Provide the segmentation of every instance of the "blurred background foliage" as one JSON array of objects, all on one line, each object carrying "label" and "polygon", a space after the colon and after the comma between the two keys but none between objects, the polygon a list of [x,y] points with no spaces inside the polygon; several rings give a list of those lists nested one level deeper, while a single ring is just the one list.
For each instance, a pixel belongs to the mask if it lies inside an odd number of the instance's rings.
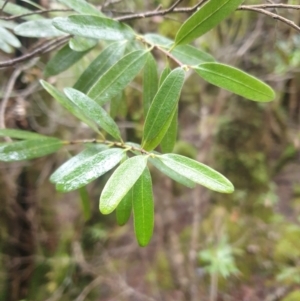
[{"label": "blurred background foliage", "polygon": [[[186,155],[208,164],[220,171],[234,183],[236,190],[232,195],[217,194],[200,187],[189,189],[172,182],[154,170],[155,216],[155,234],[148,248],[139,248],[135,240],[132,223],[119,228],[116,224],[114,215],[101,216],[98,209],[99,194],[108,176],[102,177],[86,187],[90,208],[83,208],[79,192],[59,194],[48,180],[50,174],[73,153],[78,152],[77,148],[26,163],[0,164],[0,300],[14,301],[21,300],[66,301],[123,300],[251,301],[300,301],[300,134],[300,33],[280,22],[253,12],[237,11],[228,19],[193,43],[210,53],[219,61],[236,66],[264,80],[275,89],[277,96],[274,102],[262,104],[245,100],[205,83],[189,73],[181,97],[179,111],[179,134],[175,152]],[[44,92],[38,84],[49,56],[45,55],[32,67],[20,74],[6,111],[6,126],[30,130],[67,139],[93,137],[87,127],[73,118]],[[143,122],[142,101],[142,73],[124,92],[113,100],[110,110],[121,128],[125,140],[140,141]],[[172,38],[187,15],[171,15],[133,21],[128,23],[141,33],[154,32]],[[122,12],[154,10],[157,6],[167,7],[173,2],[169,0],[158,1],[106,1],[105,14],[115,16]],[[101,49],[101,43],[71,68],[59,75],[47,79],[60,88],[73,85],[79,76]],[[0,70],[1,98],[14,67]],[[281,10],[280,14],[300,25],[300,11]],[[154,52],[161,73],[167,59]],[[55,1],[40,1],[41,6],[51,8],[59,7]],[[21,54],[35,42],[24,38]],[[185,0],[183,6],[193,6],[197,1]],[[247,0],[245,4],[264,3],[258,0]],[[276,2],[299,5],[296,0]],[[1,61],[9,58],[6,54],[0,53]],[[95,1],[94,5],[104,5],[103,1]],[[51,17],[62,13],[51,13]]]}]

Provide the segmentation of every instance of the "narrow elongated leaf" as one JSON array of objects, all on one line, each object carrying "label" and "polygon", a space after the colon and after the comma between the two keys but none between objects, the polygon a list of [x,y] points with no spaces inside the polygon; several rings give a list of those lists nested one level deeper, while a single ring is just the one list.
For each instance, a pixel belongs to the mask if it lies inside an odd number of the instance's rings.
[{"label": "narrow elongated leaf", "polygon": [[148,168],[146,167],[141,176],[134,185],[132,189],[133,193],[132,194],[134,223],[135,233],[139,245],[143,247],[149,244],[151,238],[153,233],[154,221],[154,207],[152,191],[152,185],[151,176]]},{"label": "narrow elongated leaf", "polygon": [[56,189],[59,191],[66,192],[70,191],[75,190],[86,185],[96,179],[110,170],[118,164],[122,159],[124,155],[124,150],[120,149],[116,149],[112,148],[112,149],[105,150],[99,153],[86,158],[79,164],[74,168],[70,166],[69,173],[64,176],[65,177],[60,178],[59,182],[56,182]]},{"label": "narrow elongated leaf", "polygon": [[144,68],[143,87],[143,98],[144,116],[146,116],[151,104],[152,100],[153,100],[158,88],[158,82],[157,65],[155,60],[151,54],[149,53],[147,61]]},{"label": "narrow elongated leaf", "polygon": [[159,158],[165,165],[171,169],[187,178],[196,183],[204,186],[212,190],[217,191],[223,193],[231,193],[235,190],[231,182],[218,172],[211,168],[190,158],[175,154],[166,154],[159,157]]},{"label": "narrow elongated leaf", "polygon": [[111,41],[131,40],[135,38],[135,34],[133,30],[128,26],[124,24],[114,20],[106,18],[96,16],[88,15],[73,15],[66,18],[59,17],[54,19],[52,24],[58,29],[64,32],[79,36],[96,39]]},{"label": "narrow elongated leaf", "polygon": [[152,150],[158,145],[168,129],[172,120],[173,114],[178,102],[181,90],[184,82],[184,78],[185,74],[181,68],[177,68],[171,72],[163,82],[158,91],[152,103],[145,121],[142,147],[146,150]]},{"label": "narrow elongated leaf", "polygon": [[116,217],[118,225],[122,226],[126,224],[130,217],[132,209],[133,193],[133,189],[130,189],[124,197],[119,204],[116,209]]},{"label": "narrow elongated leaf", "polygon": [[163,46],[164,48],[168,48],[171,47],[174,42],[174,41],[161,35],[154,33],[148,33],[143,36],[145,40],[149,43],[154,45]]},{"label": "narrow elongated leaf", "polygon": [[60,36],[65,34],[65,33],[55,28],[52,24],[52,20],[50,19],[44,19],[40,20],[33,20],[22,23],[15,27],[14,30],[15,34],[26,37],[44,38],[55,37]]},{"label": "narrow elongated leaf", "polygon": [[0,27],[3,27],[9,29],[14,29],[18,24],[14,22],[10,21],[0,20]]},{"label": "narrow elongated leaf", "polygon": [[[21,15],[29,13],[30,13],[33,11],[28,9],[23,7],[23,6],[12,3],[10,1],[6,1],[0,0],[0,7],[2,8],[5,3],[5,6],[3,12],[4,12],[11,15]],[[22,17],[22,19],[29,20],[44,19],[44,17],[42,15],[38,14],[33,14],[35,15],[26,16]]]},{"label": "narrow elongated leaf", "polygon": [[121,140],[121,135],[119,129],[117,125],[107,112],[93,100],[81,92],[71,88],[67,88],[63,90],[67,96],[74,104],[80,108],[85,115],[96,123],[101,127],[108,133],[116,139]]},{"label": "narrow elongated leaf", "polygon": [[81,14],[94,15],[100,16],[101,17],[105,17],[97,8],[92,5],[88,3],[84,0],[59,0],[60,3],[62,3],[68,7]]},{"label": "narrow elongated leaf", "polygon": [[77,52],[83,52],[89,50],[98,44],[98,40],[88,38],[78,37],[80,36],[75,36],[75,37],[70,39],[69,44],[70,49]]},{"label": "narrow elongated leaf", "polygon": [[117,42],[111,44],[100,53],[88,67],[79,78],[75,84],[74,88],[84,93],[87,93],[94,83],[114,64],[123,56],[126,44],[123,42]]},{"label": "narrow elongated leaf", "polygon": [[9,162],[27,160],[44,156],[55,152],[59,150],[63,145],[62,141],[58,139],[54,138],[42,138],[38,139],[33,139],[4,144],[0,146],[0,161]]},{"label": "narrow elongated leaf", "polygon": [[82,58],[88,51],[80,52],[75,51],[70,48],[68,44],[67,44],[56,53],[48,62],[44,71],[46,77],[56,75],[68,69],[69,68]]},{"label": "narrow elongated leaf", "polygon": [[12,34],[7,30],[4,28],[0,27],[0,39],[10,45],[16,48],[22,47],[21,46],[21,44],[19,40]]},{"label": "narrow elongated leaf", "polygon": [[96,132],[99,132],[97,126],[83,114],[81,109],[74,105],[74,103],[70,100],[62,93],[55,88],[55,87],[48,83],[42,80],[40,82],[41,84],[48,93],[54,98],[65,108],[72,114],[86,124]]},{"label": "narrow elongated leaf", "polygon": [[157,169],[170,178],[179,183],[185,186],[190,188],[194,188],[196,186],[195,182],[192,181],[188,178],[168,167],[159,159],[157,158],[149,158],[150,163],[156,167]]},{"label": "narrow elongated leaf", "polygon": [[215,60],[211,55],[190,45],[179,45],[172,50],[171,53],[175,57],[181,62],[184,64],[189,65],[197,65],[206,62],[214,62]]},{"label": "narrow elongated leaf", "polygon": [[49,138],[45,136],[37,133],[20,130],[14,129],[0,129],[0,137],[9,137],[19,139],[30,140],[34,139]]},{"label": "narrow elongated leaf", "polygon": [[58,183],[64,181],[64,178],[70,173],[81,165],[83,161],[86,161],[87,159],[92,157],[109,148],[105,145],[97,144],[91,144],[93,145],[86,146],[88,147],[75,156],[70,159],[62,165],[52,174],[50,178],[50,182],[54,183]]},{"label": "narrow elongated leaf", "polygon": [[254,77],[240,70],[230,66],[218,63],[202,63],[193,69],[204,79],[208,82],[212,84],[244,97],[253,101],[266,102],[273,100],[275,98],[275,94],[271,87]]},{"label": "narrow elongated leaf", "polygon": [[91,218],[91,214],[90,201],[88,193],[86,187],[82,187],[78,189],[80,190],[79,191],[82,207],[83,212],[84,220],[87,221]]},{"label": "narrow elongated leaf", "polygon": [[171,72],[171,68],[169,66],[169,65],[165,67],[162,72],[160,76],[159,83],[159,87],[161,86],[164,81]]},{"label": "narrow elongated leaf", "polygon": [[177,139],[178,121],[178,105],[177,105],[174,111],[173,117],[169,127],[160,144],[162,152],[165,153],[170,153],[172,152],[175,145]]},{"label": "narrow elongated leaf", "polygon": [[105,72],[101,78],[93,85],[89,91],[88,96],[93,99],[101,105],[102,105],[121,92],[136,76],[140,71],[145,64],[149,53],[148,51],[138,50],[128,54],[121,59]]},{"label": "narrow elongated leaf", "polygon": [[219,23],[232,13],[244,0],[210,0],[204,5],[188,19],[185,22],[180,28],[176,36],[175,41],[175,45],[186,44],[199,37],[207,32],[213,28]]},{"label": "narrow elongated leaf", "polygon": [[118,167],[107,182],[104,188],[100,197],[100,204],[99,209],[102,214],[108,214],[112,212],[117,207],[120,202],[132,187],[141,175],[146,167],[147,161],[147,156],[136,156],[127,160]]}]

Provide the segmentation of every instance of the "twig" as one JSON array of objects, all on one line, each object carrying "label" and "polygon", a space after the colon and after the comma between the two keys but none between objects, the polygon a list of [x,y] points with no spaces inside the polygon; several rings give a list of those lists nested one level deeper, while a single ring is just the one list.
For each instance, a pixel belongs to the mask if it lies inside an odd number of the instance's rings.
[{"label": "twig", "polygon": [[44,14],[54,12],[65,12],[74,11],[71,9],[48,9],[46,10],[38,10],[23,14],[17,15],[6,17],[0,17],[1,20],[14,20],[19,18],[23,18],[28,16],[35,15]]},{"label": "twig", "polygon": [[264,9],[252,7],[250,6],[241,6],[237,9],[240,10],[245,10],[252,11],[267,15],[268,16],[276,20],[278,20],[286,24],[300,32],[300,27],[295,24],[294,22],[279,15],[268,11]]},{"label": "twig", "polygon": [[[133,15],[124,16],[116,18],[115,19],[119,21],[126,21],[131,20],[144,18],[148,18],[154,16],[162,16],[171,13],[187,13],[195,11],[208,0],[203,0],[201,1],[192,7],[186,8],[177,8],[173,5],[167,9],[158,11],[156,10],[148,12],[132,14]],[[174,4],[177,4],[178,0],[177,2]]]},{"label": "twig", "polygon": [[36,59],[34,59],[27,64],[16,69],[14,71],[8,82],[7,87],[2,100],[0,108],[0,128],[5,128],[5,112],[11,93],[14,87],[15,83],[17,79],[21,73],[23,71],[30,68],[35,64],[36,64]]},{"label": "twig", "polygon": [[56,39],[51,41],[47,41],[46,43],[32,51],[21,56],[16,58],[1,62],[0,63],[0,68],[2,68],[15,65],[19,63],[32,58],[42,53],[46,53],[60,46],[67,41],[70,37],[70,35],[68,35]]},{"label": "twig", "polygon": [[0,14],[4,9],[9,0],[5,0],[3,5],[0,10]]},{"label": "twig", "polygon": [[243,5],[239,7],[243,7],[260,8],[265,9],[274,8],[291,9],[300,10],[300,5],[296,5],[282,4],[261,4],[257,5]]}]

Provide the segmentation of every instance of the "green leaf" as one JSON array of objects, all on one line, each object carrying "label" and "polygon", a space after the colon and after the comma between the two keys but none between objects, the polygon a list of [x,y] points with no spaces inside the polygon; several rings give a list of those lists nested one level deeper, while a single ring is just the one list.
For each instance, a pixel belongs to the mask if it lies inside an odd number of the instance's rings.
[{"label": "green leaf", "polygon": [[210,0],[205,4],[187,20],[184,23],[180,28],[176,35],[175,41],[175,45],[186,44],[199,37],[207,32],[213,28],[222,21],[234,11],[245,0]]},{"label": "green leaf", "polygon": [[166,66],[163,70],[160,76],[159,83],[159,87],[160,87],[166,78],[171,72],[171,68],[168,66]]},{"label": "green leaf", "polygon": [[0,137],[9,137],[19,139],[31,140],[34,139],[49,138],[45,136],[37,133],[20,130],[14,129],[0,129]]},{"label": "green leaf", "polygon": [[80,36],[75,36],[69,40],[69,46],[72,50],[77,52],[81,52],[89,50],[98,44],[98,40],[88,38],[78,37]]},{"label": "green leaf", "polygon": [[146,63],[144,68],[143,85],[143,98],[144,116],[146,116],[149,109],[152,101],[154,97],[157,92],[158,86],[158,80],[157,65],[155,60],[151,54],[150,52]]},{"label": "green leaf", "polygon": [[101,105],[102,105],[121,92],[136,76],[144,66],[148,57],[149,51],[138,50],[130,53],[125,56],[116,63],[109,69],[104,73],[102,77],[93,85],[89,91],[88,96],[93,99]]},{"label": "green leaf", "polygon": [[163,46],[164,48],[168,48],[171,47],[174,42],[170,39],[158,34],[154,33],[148,33],[143,36],[143,37],[148,43],[156,45]]},{"label": "green leaf", "polygon": [[94,15],[102,17],[105,17],[97,8],[83,0],[59,0],[60,3],[62,3],[68,7],[81,14]]},{"label": "green leaf", "polygon": [[174,114],[172,118],[172,120],[169,127],[160,144],[162,152],[165,153],[170,153],[172,152],[175,145],[177,139],[178,121],[178,104],[175,110],[174,109]]},{"label": "green leaf", "polygon": [[158,170],[170,178],[179,183],[185,186],[190,188],[194,188],[196,186],[195,183],[188,178],[168,167],[157,157],[158,158],[149,158],[150,163],[155,166]]},{"label": "green leaf", "polygon": [[174,154],[166,154],[158,157],[165,165],[171,169],[187,178],[196,183],[204,186],[212,190],[217,191],[223,193],[231,193],[235,190],[231,182],[218,172],[207,166],[203,164],[189,158],[180,155]]},{"label": "green leaf", "polygon": [[116,217],[118,225],[121,226],[125,225],[129,219],[131,214],[132,209],[132,205],[133,189],[130,189],[124,197],[120,202],[116,209]]},{"label": "green leaf", "polygon": [[114,64],[122,57],[125,49],[125,42],[117,42],[110,45],[101,52],[87,68],[79,78],[75,84],[74,88],[86,94],[89,90],[98,79]]},{"label": "green leaf", "polygon": [[244,97],[253,101],[266,102],[273,100],[275,98],[275,94],[271,87],[254,77],[240,70],[230,66],[218,63],[203,63],[193,68],[200,76],[208,82],[212,84]]},{"label": "green leaf", "polygon": [[190,45],[180,45],[176,47],[171,51],[171,54],[181,62],[184,64],[189,65],[196,65],[200,64],[204,62],[214,62],[215,60],[211,55],[194,47]]},{"label": "green leaf", "polygon": [[40,20],[33,20],[22,23],[15,27],[14,30],[15,34],[26,37],[43,38],[55,37],[60,36],[65,34],[65,33],[61,31],[56,29],[52,24],[52,19],[44,19]]},{"label": "green leaf", "polygon": [[63,90],[67,96],[85,115],[96,123],[101,127],[108,133],[116,139],[121,140],[121,135],[119,129],[117,125],[107,112],[93,100],[81,92],[71,88],[67,88]]},{"label": "green leaf", "polygon": [[[21,15],[25,14],[30,13],[33,11],[28,9],[22,6],[14,4],[9,1],[6,1],[0,0],[0,7],[4,7],[3,6],[5,2],[5,6],[3,12],[4,12],[11,15]],[[22,17],[22,19],[29,20],[43,19],[45,18],[41,15],[37,14],[33,15],[27,16]]]},{"label": "green leaf", "polygon": [[48,83],[42,80],[40,82],[41,84],[48,93],[54,98],[65,108],[72,114],[79,119],[89,126],[92,129],[96,132],[99,133],[99,131],[96,125],[83,114],[81,109],[76,106],[74,106],[74,103],[70,100],[62,93],[55,88],[55,87]]},{"label": "green leaf", "polygon": [[111,149],[105,150],[92,156],[86,157],[79,162],[74,160],[76,157],[72,158],[71,160],[76,163],[76,166],[69,166],[69,170],[63,171],[66,175],[60,178],[59,182],[56,182],[56,188],[58,191],[65,192],[75,190],[86,185],[104,174],[110,170],[118,164],[122,159],[124,155],[124,149],[119,149],[113,148]]},{"label": "green leaf", "polygon": [[112,212],[118,205],[124,197],[132,187],[141,175],[146,167],[147,161],[147,156],[143,156],[139,155],[131,158],[127,160],[118,167],[107,182],[104,188],[100,197],[100,204],[99,209],[102,214],[108,214]]},{"label": "green leaf", "polygon": [[93,144],[89,145],[85,145],[88,147],[75,156],[70,159],[62,165],[51,175],[50,180],[53,183],[58,183],[64,181],[64,178],[71,172],[77,168],[82,164],[82,162],[87,160],[87,159],[92,157],[109,148],[105,145],[97,144]]},{"label": "green leaf", "polygon": [[164,136],[168,129],[172,120],[173,115],[179,99],[182,87],[184,82],[185,73],[182,68],[177,68],[171,72],[163,82],[158,91],[152,103],[145,121],[144,127],[142,147],[146,150],[151,150],[155,148],[160,142]]},{"label": "green leaf", "polygon": [[82,207],[83,212],[84,220],[87,221],[91,218],[91,214],[90,201],[88,193],[86,187],[82,187],[78,189],[80,190],[79,191]]},{"label": "green leaf", "polygon": [[44,72],[45,76],[47,77],[56,75],[68,69],[69,68],[82,58],[88,51],[80,52],[75,51],[70,48],[68,44],[67,44],[57,52],[55,54],[48,62],[46,65]]},{"label": "green leaf", "polygon": [[54,19],[52,24],[60,30],[77,36],[81,36],[89,38],[105,40],[109,41],[113,41],[130,40],[135,38],[135,34],[133,30],[128,26],[124,24],[114,20],[106,18],[96,16],[88,15],[73,15],[66,18],[59,17]]},{"label": "green leaf", "polygon": [[63,145],[62,141],[58,139],[54,138],[42,138],[38,139],[34,139],[21,141],[10,143],[5,144],[0,146],[0,161],[9,162],[27,160],[44,156],[55,152],[60,149]]},{"label": "green leaf", "polygon": [[22,47],[21,46],[21,44],[19,40],[12,34],[7,30],[4,28],[0,27],[0,36],[1,40],[10,45],[16,48]]},{"label": "green leaf", "polygon": [[139,245],[143,247],[149,244],[151,238],[153,233],[154,223],[154,207],[152,191],[152,185],[151,176],[148,168],[146,167],[144,171],[138,180],[137,180],[132,189],[132,194],[134,223],[135,233]]}]

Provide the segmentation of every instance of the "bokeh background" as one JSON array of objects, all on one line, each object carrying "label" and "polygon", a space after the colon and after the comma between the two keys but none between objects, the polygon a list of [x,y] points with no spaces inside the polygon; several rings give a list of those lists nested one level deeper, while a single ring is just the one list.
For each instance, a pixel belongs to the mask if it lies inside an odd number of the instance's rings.
[{"label": "bokeh background", "polygon": [[[48,180],[51,173],[80,148],[75,147],[44,158],[13,164],[0,163],[0,300],[65,301],[149,301],[300,301],[300,94],[300,33],[285,24],[255,12],[237,11],[217,27],[196,41],[194,45],[212,54],[218,61],[238,67],[263,80],[273,87],[276,92],[275,102],[263,104],[246,100],[206,83],[193,73],[188,73],[179,106],[179,136],[174,152],[191,157],[209,165],[221,172],[234,183],[236,190],[231,196],[214,193],[202,187],[189,189],[168,179],[156,170],[152,170],[155,201],[155,231],[149,247],[141,248],[136,244],[132,221],[122,227],[117,226],[114,214],[103,216],[98,211],[99,195],[109,175],[104,176],[87,186],[90,208],[83,208],[79,192],[59,194]],[[21,72],[12,91],[5,114],[7,127],[19,128],[68,139],[93,137],[93,133],[83,124],[74,118],[49,96],[39,85],[47,61],[56,51],[41,57],[32,67]],[[140,142],[143,124],[142,91],[142,72],[115,101],[112,110],[126,140]],[[172,38],[188,14],[171,14],[132,21],[128,24],[141,33],[153,32]],[[110,16],[118,16],[123,12],[150,11],[161,5],[168,8],[173,1],[130,0],[99,2],[92,3],[104,6],[103,11]],[[78,77],[103,48],[101,44],[67,71],[48,80],[59,88],[73,85]],[[38,41],[21,37],[23,48],[10,55],[0,52],[1,61],[18,56],[31,48]],[[0,70],[0,97],[3,98],[8,81],[16,68],[10,67]],[[278,13],[300,25],[299,10],[282,10]],[[63,7],[58,2],[41,0],[38,4],[46,8]],[[160,73],[167,60],[158,53],[154,53]],[[272,2],[299,5],[297,0],[276,0]],[[244,4],[265,3],[261,0],[246,0]],[[180,5],[193,6],[197,1],[187,0]],[[50,13],[49,16],[60,16],[66,13]],[[18,0],[17,4],[26,6],[25,1]]]}]

